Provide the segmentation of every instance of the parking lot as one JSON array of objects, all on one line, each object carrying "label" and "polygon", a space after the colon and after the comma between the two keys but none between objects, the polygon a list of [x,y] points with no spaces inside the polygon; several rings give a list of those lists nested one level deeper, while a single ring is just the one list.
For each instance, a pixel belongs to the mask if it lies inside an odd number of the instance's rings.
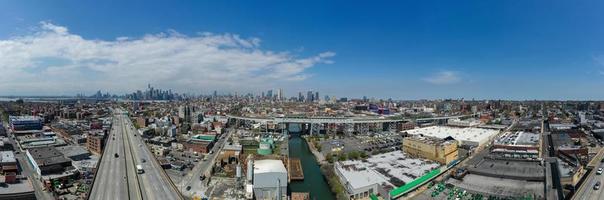
[{"label": "parking lot", "polygon": [[325,155],[329,153],[336,152],[341,152],[346,153],[354,151],[359,151],[371,153],[376,153],[382,151],[387,151],[400,150],[402,142],[402,137],[400,134],[392,132],[382,132],[378,133],[370,133],[361,135],[357,135],[352,137],[348,137],[341,139],[328,139],[321,141],[321,153]]}]

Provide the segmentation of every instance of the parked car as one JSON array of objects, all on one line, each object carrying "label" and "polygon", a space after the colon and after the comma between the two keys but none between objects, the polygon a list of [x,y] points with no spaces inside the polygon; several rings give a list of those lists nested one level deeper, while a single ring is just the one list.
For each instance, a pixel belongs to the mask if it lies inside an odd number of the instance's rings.
[{"label": "parked car", "polygon": [[597,175],[601,175],[602,174],[604,169],[602,168],[598,168],[596,172]]}]

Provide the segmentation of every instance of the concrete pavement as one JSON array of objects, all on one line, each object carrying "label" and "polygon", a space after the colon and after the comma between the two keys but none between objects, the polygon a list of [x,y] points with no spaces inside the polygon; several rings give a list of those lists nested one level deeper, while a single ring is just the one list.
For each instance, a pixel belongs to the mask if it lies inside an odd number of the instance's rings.
[{"label": "concrete pavement", "polygon": [[[126,157],[124,145],[123,125],[121,120],[117,117],[114,117],[114,122],[106,143],[98,170],[95,175],[95,179],[89,199],[114,199],[119,200],[124,199],[130,199],[130,184],[128,184],[129,180],[127,178]],[[114,154],[118,154],[119,157],[115,158]]]},{"label": "concrete pavement", "polygon": [[600,181],[604,185],[604,175],[597,175],[596,172],[598,168],[604,168],[604,163],[600,162],[604,155],[604,149],[600,149],[600,150],[594,159],[597,163],[589,174],[586,175],[587,177],[578,189],[576,193],[572,198],[574,200],[583,200],[592,199],[590,200],[604,199],[604,192],[602,192],[603,188],[596,190],[593,189],[597,181]]},{"label": "concrete pavement", "polygon": [[[90,196],[90,199],[129,199],[172,200],[183,199],[178,191],[153,156],[150,150],[145,145],[127,117],[122,110],[115,110],[114,123],[106,145]],[[141,165],[145,173],[137,174],[136,165]],[[116,152],[120,156],[117,158],[113,157]],[[143,158],[147,162],[142,162]]]}]

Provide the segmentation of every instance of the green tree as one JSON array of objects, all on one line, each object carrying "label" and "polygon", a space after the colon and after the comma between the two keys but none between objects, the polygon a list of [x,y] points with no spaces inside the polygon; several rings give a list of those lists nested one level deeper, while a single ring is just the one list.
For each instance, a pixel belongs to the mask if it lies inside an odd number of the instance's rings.
[{"label": "green tree", "polygon": [[357,160],[360,156],[360,153],[356,151],[352,151],[348,153],[348,158],[353,160]]},{"label": "green tree", "polygon": [[344,161],[348,159],[347,158],[346,154],[342,153],[341,152],[338,156],[338,160],[340,161]]},{"label": "green tree", "polygon": [[360,153],[360,157],[363,159],[367,158],[368,156],[366,152],[365,151],[361,151]]}]

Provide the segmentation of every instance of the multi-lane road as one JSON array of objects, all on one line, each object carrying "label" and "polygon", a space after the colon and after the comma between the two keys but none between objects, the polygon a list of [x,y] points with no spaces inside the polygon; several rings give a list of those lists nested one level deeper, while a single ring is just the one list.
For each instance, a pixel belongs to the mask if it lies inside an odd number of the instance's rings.
[{"label": "multi-lane road", "polygon": [[601,184],[600,189],[594,189],[594,185],[599,181],[602,184],[604,184],[604,174],[600,175],[596,173],[598,168],[604,168],[604,163],[598,161],[602,158],[601,152],[596,156],[597,164],[594,168],[590,173],[585,175],[586,177],[584,181],[578,189],[572,199],[575,200],[599,200],[604,199],[604,192]]},{"label": "multi-lane road", "polygon": [[[128,199],[171,200],[183,199],[172,183],[156,160],[151,152],[145,145],[127,117],[122,110],[114,110],[114,124],[108,139],[106,145],[90,196],[90,199]],[[137,173],[136,165],[141,165],[144,170],[144,173]],[[116,153],[119,157],[114,157]]]}]

